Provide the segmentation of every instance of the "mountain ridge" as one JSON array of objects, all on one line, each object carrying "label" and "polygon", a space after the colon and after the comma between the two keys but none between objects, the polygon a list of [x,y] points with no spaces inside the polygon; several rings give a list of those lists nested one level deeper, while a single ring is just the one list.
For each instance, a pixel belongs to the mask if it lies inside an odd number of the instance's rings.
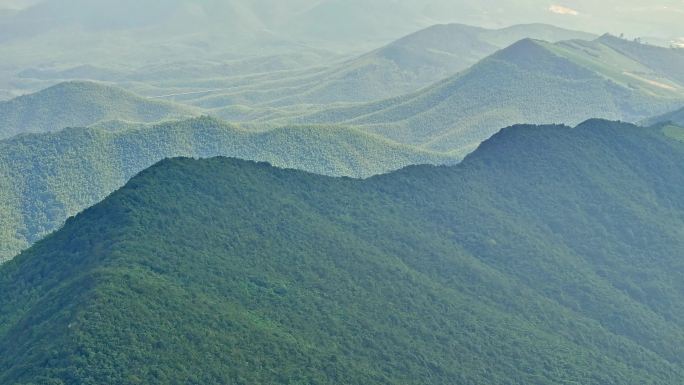
[{"label": "mountain ridge", "polygon": [[648,119],[644,121],[644,125],[652,125],[664,123],[673,123],[684,127],[684,108]]},{"label": "mountain ridge", "polygon": [[568,383],[637,385],[642,383],[677,384],[684,371],[682,356],[684,333],[682,287],[676,279],[684,268],[675,256],[684,248],[680,229],[684,229],[681,161],[684,157],[684,144],[670,140],[657,130],[596,120],[576,128],[519,126],[500,131],[458,166],[413,166],[365,180],[326,177],[235,159],[167,159],[144,171],[104,201],[69,220],[65,226],[0,269],[0,338],[0,381],[22,384],[40,381],[70,381],[120,383],[276,383],[301,382],[369,384],[393,383],[484,384]]},{"label": "mountain ridge", "polygon": [[[650,80],[634,73],[638,70],[643,72],[643,65],[626,58],[600,42],[569,41],[553,44],[531,39],[524,39],[495,53],[462,73],[432,85],[412,94],[365,104],[333,108],[291,119],[298,122],[340,122],[361,127],[397,141],[434,149],[454,149],[471,150],[501,127],[522,122],[541,124],[557,122],[574,125],[592,117],[618,120],[637,121],[654,114],[650,112],[670,110],[684,99],[684,92],[663,87],[663,80]],[[614,63],[628,65],[632,71],[616,71]]]},{"label": "mountain ridge", "polygon": [[316,126],[306,127],[292,126],[255,131],[207,117],[154,125],[119,123],[102,124],[103,128],[69,128],[58,132],[43,134],[25,134],[0,142],[0,260],[11,258],[24,248],[60,227],[65,219],[104,198],[138,172],[164,158],[180,156],[207,157],[226,155],[268,161],[279,166],[304,169],[321,174],[364,177],[393,170],[413,163],[455,163],[462,157],[457,154],[444,154],[426,151],[395,143],[353,128]]}]

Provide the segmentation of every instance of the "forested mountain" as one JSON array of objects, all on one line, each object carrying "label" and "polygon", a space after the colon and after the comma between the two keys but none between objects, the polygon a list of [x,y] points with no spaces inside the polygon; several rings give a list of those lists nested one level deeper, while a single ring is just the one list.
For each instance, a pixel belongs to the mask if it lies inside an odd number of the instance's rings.
[{"label": "forested mountain", "polygon": [[0,102],[0,139],[23,133],[55,131],[70,126],[85,126],[108,120],[126,120],[138,122],[153,122],[168,119],[186,117],[198,114],[197,110],[166,102],[149,100],[117,88],[90,82],[65,82],[36,93],[23,96],[4,102]]},{"label": "forested mountain", "polygon": [[109,122],[101,128],[71,128],[55,133],[17,136],[0,142],[0,261],[13,257],[21,250],[62,225],[66,218],[100,201],[138,172],[167,157],[209,157],[223,155],[270,162],[281,167],[297,168],[321,174],[340,176],[365,177],[398,169],[411,164],[447,164],[457,162],[461,157],[419,150],[392,142],[357,130],[340,127],[287,127],[258,132],[250,131],[209,118],[200,118],[191,120],[151,126],[130,125],[125,123]]},{"label": "forested mountain", "polygon": [[168,159],[144,171],[99,204],[69,220],[63,228],[0,268],[0,383],[15,384],[268,384],[448,384],[481,385],[566,384],[603,385],[680,384],[684,374],[684,263],[684,144],[665,137],[660,130],[603,121],[589,121],[575,128],[560,126],[515,126],[498,133],[456,167],[415,166],[365,180],[326,177],[233,159]]},{"label": "forested mountain", "polygon": [[[362,126],[371,131],[401,142],[439,149],[470,149],[490,136],[500,127],[521,122],[576,124],[593,116],[631,121],[637,121],[674,108],[684,102],[684,85],[678,81],[678,72],[646,61],[638,61],[636,53],[628,56],[606,44],[603,38],[593,41],[575,40],[553,44],[529,39],[522,40],[490,56],[463,73],[412,94],[367,104],[339,107],[293,119],[298,122],[341,122]],[[625,42],[633,51],[658,52],[664,57],[681,55],[669,49]]]}]

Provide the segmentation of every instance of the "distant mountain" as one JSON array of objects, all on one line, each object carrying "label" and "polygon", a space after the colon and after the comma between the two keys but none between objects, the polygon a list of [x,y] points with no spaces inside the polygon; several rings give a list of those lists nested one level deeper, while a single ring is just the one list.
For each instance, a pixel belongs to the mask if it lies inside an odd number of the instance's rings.
[{"label": "distant mountain", "polygon": [[21,133],[43,132],[59,130],[65,127],[87,126],[102,121],[117,119],[141,122],[153,122],[168,119],[186,117],[199,114],[194,109],[166,102],[149,100],[117,88],[96,83],[86,82],[65,82],[36,93],[23,96],[4,102],[0,102],[0,138],[5,138]]},{"label": "distant mountain", "polygon": [[661,115],[648,119],[643,122],[646,125],[652,125],[660,123],[674,123],[679,125],[684,126],[684,108]]},{"label": "distant mountain", "polygon": [[[634,59],[635,55],[627,56],[603,43],[603,39],[592,41],[573,40],[554,44],[526,38],[490,56],[463,73],[440,82],[413,94],[371,103],[334,108],[293,120],[300,122],[342,122],[359,126],[397,141],[438,149],[471,149],[494,133],[500,127],[522,122],[544,123],[555,122],[575,124],[593,116],[631,121],[637,121],[680,105],[684,100],[684,84],[678,83],[676,72],[650,68],[648,64]],[[669,53],[670,49],[632,44],[638,49]]]},{"label": "distant mountain", "polygon": [[508,128],[488,141],[456,167],[415,166],[366,180],[326,177],[233,159],[168,159],[143,172],[99,204],[67,221],[65,226],[0,269],[0,384],[172,384],[485,384],[679,385],[684,377],[684,263],[684,146],[655,130],[602,121],[589,121],[576,128],[521,126]]},{"label": "distant mountain", "polygon": [[684,142],[684,124],[680,125],[667,124],[662,127],[662,130],[665,135],[671,138],[681,142]]},{"label": "distant mountain", "polygon": [[614,49],[624,55],[648,67],[651,73],[655,73],[660,75],[665,78],[675,80],[680,86],[684,86],[684,49],[666,49],[656,46],[623,39],[607,34],[598,39],[601,43]]},{"label": "distant mountain", "polygon": [[270,162],[278,166],[296,168],[327,175],[365,177],[398,169],[411,164],[443,164],[456,163],[461,157],[419,150],[352,129],[341,127],[287,127],[258,132],[250,131],[209,118],[147,126],[114,121],[100,123],[98,128],[72,128],[55,133],[20,136],[0,142],[0,261],[12,257],[32,243],[61,226],[68,217],[100,201],[140,171],[167,157],[187,156],[191,157],[232,156]]},{"label": "distant mountain", "polygon": [[[556,41],[572,39],[594,39],[594,35],[541,24],[516,26],[495,30],[457,24],[433,26],[407,36],[361,56],[332,66],[328,69],[280,76],[276,82],[266,78],[261,86],[258,81],[251,81],[242,87],[232,87],[205,95],[191,103],[208,108],[219,108],[235,104],[240,104],[252,107],[283,107],[301,104],[326,104],[342,102],[366,102],[411,92],[464,70],[490,54],[513,43],[521,38],[541,38]],[[223,113],[222,117],[231,119],[236,117]]]}]

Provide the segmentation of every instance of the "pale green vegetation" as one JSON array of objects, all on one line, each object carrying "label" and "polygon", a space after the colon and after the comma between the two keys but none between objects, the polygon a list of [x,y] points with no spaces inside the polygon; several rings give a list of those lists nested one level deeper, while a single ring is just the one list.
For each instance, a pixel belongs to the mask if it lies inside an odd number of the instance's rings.
[{"label": "pale green vegetation", "polygon": [[101,128],[70,128],[56,133],[23,135],[0,142],[0,245],[0,260],[10,258],[29,245],[61,226],[65,219],[98,202],[123,184],[138,172],[165,158],[181,156],[196,157],[229,156],[269,162],[280,167],[296,168],[326,175],[358,177],[365,177],[398,169],[411,164],[452,164],[461,159],[462,154],[441,154],[394,143],[382,138],[351,128],[318,126],[304,127],[284,127],[262,131],[253,131],[206,117],[192,120],[153,125],[145,125],[110,122],[100,124]]},{"label": "pale green vegetation", "polygon": [[55,131],[67,127],[85,126],[115,119],[139,122],[153,122],[170,119],[175,119],[199,114],[199,110],[166,102],[149,100],[117,88],[91,82],[65,82],[36,93],[20,97],[4,102],[0,102],[0,139],[23,133]]},{"label": "pale green vegetation", "polygon": [[[364,104],[332,108],[301,117],[289,118],[294,122],[341,123],[359,126],[397,141],[435,149],[470,150],[494,133],[501,127],[522,122],[575,124],[593,117],[637,121],[670,110],[684,102],[684,85],[678,83],[678,70],[669,71],[664,67],[651,67],[626,56],[602,42],[613,38],[606,37],[593,41],[573,41],[554,44],[529,39],[521,41],[483,60],[466,71],[415,93],[391,99]],[[664,60],[682,60],[684,51],[653,47],[631,42],[632,50],[656,50]]]}]

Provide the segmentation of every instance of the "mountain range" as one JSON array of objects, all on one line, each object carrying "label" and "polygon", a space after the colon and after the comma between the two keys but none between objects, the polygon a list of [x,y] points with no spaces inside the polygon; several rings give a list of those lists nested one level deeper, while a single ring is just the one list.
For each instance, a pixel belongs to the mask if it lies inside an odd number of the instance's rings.
[{"label": "mountain range", "polygon": [[[592,117],[636,122],[680,107],[684,101],[684,50],[663,48],[606,35],[592,41],[592,35],[545,25],[522,25],[496,30],[451,24],[434,26],[405,37],[362,56],[332,64],[321,63],[323,54],[259,56],[230,60],[176,62],[162,66],[152,63],[134,70],[111,71],[105,68],[86,65],[58,71],[46,70],[22,71],[22,76],[31,84],[49,83],[73,76],[90,76],[114,82],[148,97],[144,105],[172,99],[177,105],[161,104],[172,110],[179,109],[183,112],[169,112],[169,116],[206,113],[231,121],[274,126],[309,124],[339,124],[352,125],[401,143],[441,151],[469,152],[501,127],[523,122],[575,124]],[[129,117],[125,113],[109,114],[115,119],[150,122],[167,116]],[[54,127],[90,125],[93,119],[73,122],[66,119],[55,119]],[[18,119],[22,109],[11,106],[2,113]],[[528,38],[515,42],[519,37],[536,37],[558,42],[553,43]],[[21,132],[21,125],[10,121],[4,124],[17,126],[11,133]]]},{"label": "mountain range", "polygon": [[[255,109],[266,107],[283,107],[305,104],[321,105],[344,102],[364,102],[396,96],[411,92],[464,70],[487,56],[523,38],[542,39],[553,42],[574,39],[594,39],[593,35],[542,24],[518,25],[501,29],[488,29],[459,24],[433,25],[368,53],[319,70],[297,71],[291,74],[281,74],[275,79],[270,77],[252,78],[248,82],[205,94],[196,94],[195,100],[182,95],[180,100],[202,107],[215,108],[238,104]],[[229,108],[216,113],[221,117],[231,119]],[[192,86],[193,82],[186,82],[186,86]]]},{"label": "mountain range", "polygon": [[133,384],[305,383],[388,384],[571,384],[602,385],[679,384],[684,375],[684,288],[682,284],[684,245],[684,143],[669,139],[661,130],[593,119],[573,128],[562,126],[515,126],[500,131],[455,167],[415,166],[364,180],[328,177],[228,158],[166,160],[148,168],[102,202],[71,219],[60,229],[0,268],[0,383],[25,385],[82,383]]},{"label": "mountain range", "polygon": [[641,0],[577,0],[561,3],[531,0],[0,0],[0,361],[0,385],[255,385],[681,385],[684,374],[684,5],[681,0],[648,3]]},{"label": "mountain range", "polygon": [[165,158],[182,156],[195,157],[230,156],[269,162],[280,167],[295,168],[332,176],[366,177],[398,169],[411,164],[454,164],[462,158],[456,154],[445,154],[421,150],[397,143],[351,128],[328,126],[289,126],[257,131],[225,123],[215,119],[204,117],[190,120],[151,125],[134,124],[125,122],[105,122],[90,128],[70,128],[53,133],[23,135],[0,141],[0,261],[11,258],[30,245],[61,226],[67,218],[98,202],[117,189],[138,172]]},{"label": "mountain range", "polygon": [[20,71],[16,83],[21,83],[32,89],[38,85],[70,80],[89,80],[112,82],[138,93],[212,109],[214,114],[231,120],[240,119],[240,115],[235,114],[235,105],[256,109],[272,107],[290,107],[303,104],[326,104],[344,102],[365,102],[411,92],[463,70],[485,57],[523,38],[534,38],[555,41],[574,39],[594,39],[593,35],[542,24],[518,25],[501,29],[488,29],[458,24],[432,26],[361,55],[345,56],[331,56],[321,52],[305,50],[271,55],[246,55],[226,56],[209,60],[185,60],[143,65],[132,68],[109,68],[105,65],[82,65],[52,68],[31,68]]},{"label": "mountain range", "polygon": [[472,149],[502,127],[520,122],[576,124],[592,117],[637,121],[680,107],[684,99],[684,85],[681,78],[681,66],[667,64],[684,62],[684,50],[661,48],[635,42],[629,42],[610,36],[605,36],[593,41],[573,40],[553,44],[531,39],[524,39],[484,59],[462,73],[411,94],[365,104],[336,107],[291,119],[300,123],[341,123],[360,126],[396,141],[436,149]]}]

